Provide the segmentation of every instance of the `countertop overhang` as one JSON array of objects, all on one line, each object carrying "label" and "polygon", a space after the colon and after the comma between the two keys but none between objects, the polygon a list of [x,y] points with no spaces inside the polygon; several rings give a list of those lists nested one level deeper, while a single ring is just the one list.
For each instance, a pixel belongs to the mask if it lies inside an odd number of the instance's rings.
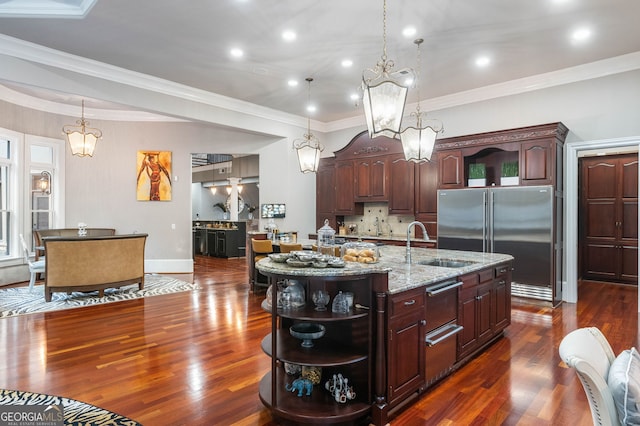
[{"label": "countertop overhang", "polygon": [[[266,258],[257,262],[256,267],[260,272],[269,274],[308,277],[343,277],[383,273],[388,274],[388,292],[392,294],[453,278],[508,261],[513,260],[513,256],[504,254],[438,249],[411,248],[412,263],[408,265],[405,261],[406,248],[397,246],[380,246],[379,251],[380,255],[378,263],[369,264],[354,262],[346,262],[345,268],[334,268],[292,267],[285,263],[278,263]],[[454,268],[419,264],[436,259],[472,262],[468,265]]]}]

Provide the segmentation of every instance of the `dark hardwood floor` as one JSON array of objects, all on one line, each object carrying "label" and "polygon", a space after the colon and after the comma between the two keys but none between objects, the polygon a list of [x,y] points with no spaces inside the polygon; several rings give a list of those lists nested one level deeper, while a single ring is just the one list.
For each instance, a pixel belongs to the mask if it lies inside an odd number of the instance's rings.
[{"label": "dark hardwood floor", "polygon": [[[199,257],[194,274],[174,276],[200,284],[201,290],[70,310],[0,319],[0,387],[60,395],[93,404],[133,418],[145,425],[273,425],[271,417],[258,398],[258,382],[270,367],[270,359],[260,350],[260,341],[269,330],[270,316],[259,308],[264,295],[250,293],[244,259],[219,259]],[[563,364],[558,355],[558,345],[565,334],[578,327],[597,326],[605,333],[616,353],[638,344],[637,287],[589,282],[579,284],[579,303],[562,305],[554,309],[539,303],[513,299],[512,323],[505,335],[485,352],[424,395],[392,421],[393,425],[585,425],[591,423],[587,401],[574,372]]]}]

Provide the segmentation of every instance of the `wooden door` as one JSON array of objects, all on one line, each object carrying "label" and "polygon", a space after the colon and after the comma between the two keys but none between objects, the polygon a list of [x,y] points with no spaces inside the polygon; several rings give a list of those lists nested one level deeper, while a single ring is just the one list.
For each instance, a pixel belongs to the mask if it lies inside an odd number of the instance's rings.
[{"label": "wooden door", "polygon": [[612,156],[584,158],[580,160],[580,245],[582,253],[580,270],[584,279],[588,279],[637,284],[638,274],[637,249],[638,225],[637,207],[638,195],[638,154],[625,154]]}]

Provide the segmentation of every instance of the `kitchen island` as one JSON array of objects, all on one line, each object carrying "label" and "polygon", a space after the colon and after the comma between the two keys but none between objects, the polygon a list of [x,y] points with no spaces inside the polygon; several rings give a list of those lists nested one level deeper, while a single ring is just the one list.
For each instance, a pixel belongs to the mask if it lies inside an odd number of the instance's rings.
[{"label": "kitchen island", "polygon": [[[263,306],[272,313],[272,331],[262,342],[262,350],[272,358],[272,369],[260,382],[260,398],[278,419],[299,423],[342,423],[366,419],[376,425],[383,425],[411,400],[464,364],[498,338],[510,323],[510,290],[512,257],[508,255],[447,250],[412,248],[412,264],[405,263],[405,247],[382,246],[377,263],[346,262],[345,268],[294,267],[267,259],[260,260],[255,266],[274,283],[297,283],[304,288],[306,305],[296,309],[277,307],[279,293],[273,290]],[[287,374],[284,367],[290,365],[322,369],[322,380],[310,395],[299,396],[286,390],[297,376]],[[333,313],[329,303],[327,311],[316,311],[312,299],[312,294],[320,289],[328,291],[333,301],[340,292],[353,294],[353,308],[347,313]],[[326,330],[324,336],[314,341],[314,347],[301,347],[300,342],[289,334],[288,327],[302,322],[321,324]],[[349,400],[338,401],[325,387],[326,381],[339,374],[348,378],[356,396]]]}]

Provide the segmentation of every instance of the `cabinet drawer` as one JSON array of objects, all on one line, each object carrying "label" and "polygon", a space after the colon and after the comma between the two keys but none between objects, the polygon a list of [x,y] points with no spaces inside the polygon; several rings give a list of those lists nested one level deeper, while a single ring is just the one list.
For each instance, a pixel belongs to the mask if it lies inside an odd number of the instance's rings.
[{"label": "cabinet drawer", "polygon": [[424,312],[424,297],[425,299],[424,289],[418,289],[405,292],[395,295],[390,298],[390,314],[392,318],[398,316],[408,315],[418,311]]},{"label": "cabinet drawer", "polygon": [[493,280],[494,276],[494,270],[493,268],[489,268],[478,272],[479,277],[479,281],[482,283]]},{"label": "cabinet drawer", "polygon": [[509,268],[508,265],[500,265],[496,267],[495,268],[495,276],[498,277],[505,275],[509,272]]},{"label": "cabinet drawer", "polygon": [[459,280],[463,282],[463,286],[462,287],[463,289],[470,288],[477,286],[479,283],[479,275],[476,273],[469,273],[471,274],[464,275],[459,277]]}]

